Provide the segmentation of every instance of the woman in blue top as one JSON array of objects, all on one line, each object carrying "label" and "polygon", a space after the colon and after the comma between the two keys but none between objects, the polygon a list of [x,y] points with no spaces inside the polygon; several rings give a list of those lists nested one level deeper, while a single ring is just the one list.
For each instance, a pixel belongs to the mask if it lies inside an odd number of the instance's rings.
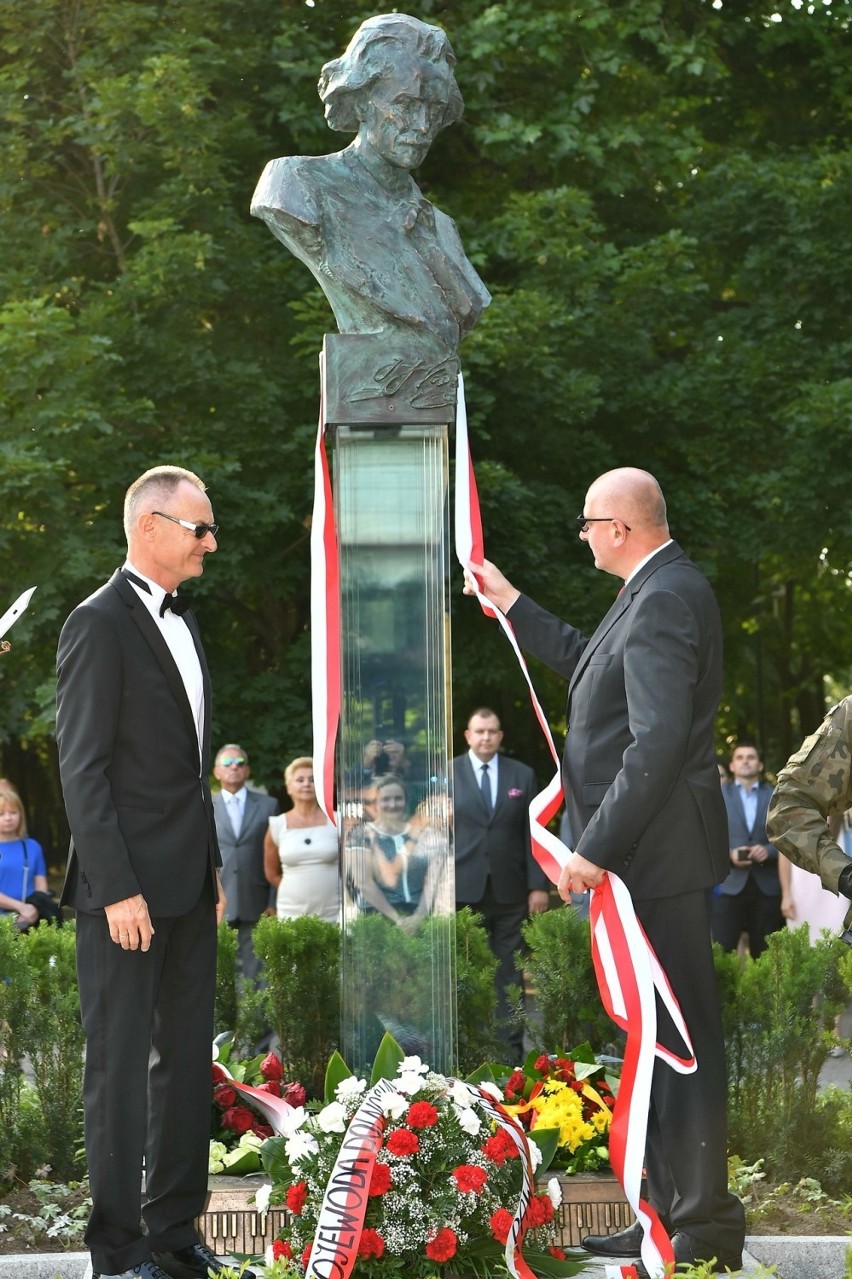
[{"label": "woman in blue top", "polygon": [[48,892],[48,884],[44,854],[38,842],[27,837],[25,812],[20,798],[12,791],[0,789],[0,913],[14,915],[17,926],[25,930],[39,921],[39,912],[36,906],[27,903],[26,898],[36,891]]}]

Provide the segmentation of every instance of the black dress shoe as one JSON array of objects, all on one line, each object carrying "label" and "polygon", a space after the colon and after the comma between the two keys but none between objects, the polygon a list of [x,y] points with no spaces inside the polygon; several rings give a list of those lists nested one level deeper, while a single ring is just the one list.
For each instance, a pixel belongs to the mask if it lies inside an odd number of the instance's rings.
[{"label": "black dress shoe", "polygon": [[635,1257],[640,1250],[643,1237],[643,1228],[638,1220],[631,1225],[611,1235],[591,1235],[584,1237],[581,1241],[582,1247],[592,1253],[606,1257]]},{"label": "black dress shoe", "polygon": [[95,1272],[92,1267],[87,1267],[83,1279],[171,1279],[171,1277],[153,1261],[146,1261],[116,1275],[111,1275]]},{"label": "black dress shoe", "polygon": [[[711,1262],[713,1270],[717,1273],[728,1271],[736,1272],[742,1269],[743,1261],[742,1254],[723,1256],[718,1256],[718,1249],[684,1232],[677,1232],[672,1238],[672,1245],[676,1267],[683,1265],[694,1266]],[[635,1261],[635,1266],[639,1279],[649,1279],[648,1272],[642,1261]]]},{"label": "black dress shoe", "polygon": [[[155,1262],[173,1279],[208,1279],[209,1274],[216,1276],[226,1269],[240,1270],[240,1263],[232,1259],[217,1258],[205,1244],[197,1243],[188,1247],[169,1252],[155,1253]],[[256,1273],[249,1269],[241,1270],[242,1279],[257,1279]],[[159,1276],[142,1276],[141,1279],[159,1279]]]}]

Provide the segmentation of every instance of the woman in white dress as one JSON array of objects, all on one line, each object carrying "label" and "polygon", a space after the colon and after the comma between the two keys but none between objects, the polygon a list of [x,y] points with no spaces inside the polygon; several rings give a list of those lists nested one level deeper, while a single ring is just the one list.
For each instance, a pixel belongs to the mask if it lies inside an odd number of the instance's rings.
[{"label": "woman in white dress", "polygon": [[308,757],[297,757],[284,770],[285,787],[294,805],[286,813],[270,817],[264,844],[264,868],[267,880],[277,888],[277,918],[291,918],[312,914],[333,923],[339,923],[340,903],[340,863],[337,831],[316,803],[312,760]]}]

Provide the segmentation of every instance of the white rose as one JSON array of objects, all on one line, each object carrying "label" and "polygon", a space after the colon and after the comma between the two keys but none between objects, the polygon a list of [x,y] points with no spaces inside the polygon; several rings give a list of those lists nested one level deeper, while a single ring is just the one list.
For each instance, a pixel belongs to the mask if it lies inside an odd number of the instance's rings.
[{"label": "white rose", "polygon": [[328,1103],[319,1113],[316,1120],[317,1124],[321,1131],[328,1133],[335,1132],[345,1132],[347,1125],[347,1117],[345,1108],[339,1101]]}]

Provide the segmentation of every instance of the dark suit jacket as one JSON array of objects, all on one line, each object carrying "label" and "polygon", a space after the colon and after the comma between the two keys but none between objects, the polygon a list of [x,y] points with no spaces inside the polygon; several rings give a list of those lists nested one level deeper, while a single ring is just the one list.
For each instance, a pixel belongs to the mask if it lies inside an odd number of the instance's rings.
[{"label": "dark suit jacket", "polygon": [[727,822],[714,756],[714,719],[721,692],[722,666],[721,624],[715,597],[703,574],[674,543],[656,552],[618,597],[590,639],[521,595],[508,614],[522,645],[570,681],[567,706],[568,728],[564,757],[566,800],[577,853],[624,879],[635,899],[663,897],[716,885],[729,868]]},{"label": "dark suit jacket", "polygon": [[728,816],[729,849],[752,844],[763,844],[769,848],[769,856],[765,862],[752,864],[749,868],[732,867],[718,890],[724,895],[738,895],[745,888],[750,874],[763,894],[780,897],[781,890],[778,872],[778,851],[770,842],[766,828],[766,816],[773,789],[769,784],[760,781],[757,788],[757,808],[755,824],[751,830],[747,827],[741,795],[735,783],[727,784],[721,788]]},{"label": "dark suit jacket", "polygon": [[210,765],[210,681],[193,613],[184,614],[198,653],[204,681],[205,720],[200,764],[197,732],[180,673],[157,626],[130,582],[120,572],[73,611],[61,631],[57,660],[57,739],[62,787],[72,838],[62,902],[88,913],[141,892],[152,916],[176,916],[188,912],[198,901],[206,880],[220,863],[208,777]]},{"label": "dark suit jacket", "polygon": [[533,859],[531,851],[528,808],[537,791],[535,775],[527,765],[500,755],[498,767],[498,786],[496,804],[489,815],[468,755],[453,759],[453,825],[455,868],[455,896],[458,903],[475,903],[483,898],[489,873],[495,900],[500,903],[525,903],[530,889],[548,889],[548,881]]},{"label": "dark suit jacket", "polygon": [[268,818],[280,811],[277,799],[247,789],[240,835],[236,838],[223,794],[219,792],[213,795],[213,807],[218,840],[222,858],[221,880],[227,904],[227,917],[230,922],[254,923],[269,906],[274,906],[277,889],[269,884],[264,873],[264,837],[268,827]]}]

